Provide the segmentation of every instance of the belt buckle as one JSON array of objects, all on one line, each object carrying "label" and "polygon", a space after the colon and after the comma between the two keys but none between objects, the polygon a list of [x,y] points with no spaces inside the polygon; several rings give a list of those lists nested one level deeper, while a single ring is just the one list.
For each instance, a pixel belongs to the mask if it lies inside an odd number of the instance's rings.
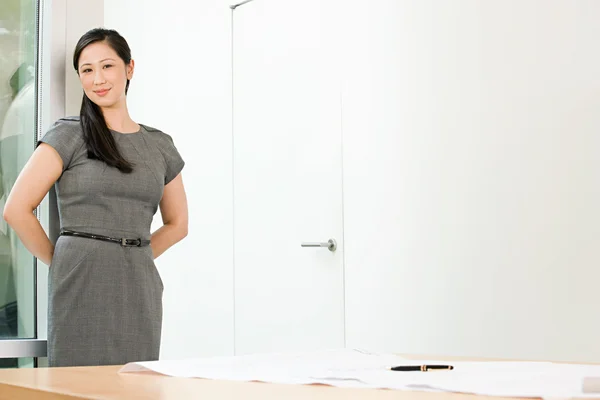
[{"label": "belt buckle", "polygon": [[[141,242],[142,244],[141,238],[139,239],[131,239],[121,238],[121,246],[126,247],[141,247]],[[128,240],[135,241],[137,241],[137,243],[131,244],[127,243]]]}]

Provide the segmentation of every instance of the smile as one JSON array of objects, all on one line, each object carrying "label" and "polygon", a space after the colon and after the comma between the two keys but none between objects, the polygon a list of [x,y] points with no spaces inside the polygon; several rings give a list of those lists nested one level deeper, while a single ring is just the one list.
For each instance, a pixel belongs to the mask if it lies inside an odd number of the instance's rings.
[{"label": "smile", "polygon": [[105,89],[107,90],[95,91],[94,93],[99,96],[104,96],[108,93],[110,89]]}]

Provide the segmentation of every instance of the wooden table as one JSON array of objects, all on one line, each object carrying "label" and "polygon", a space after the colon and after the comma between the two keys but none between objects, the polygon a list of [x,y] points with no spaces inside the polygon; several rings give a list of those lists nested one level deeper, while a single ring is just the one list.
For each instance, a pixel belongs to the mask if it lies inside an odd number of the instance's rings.
[{"label": "wooden table", "polygon": [[[102,366],[97,367],[44,368],[30,369],[14,369],[0,370],[0,400],[23,400],[96,399],[165,399],[171,400],[206,399],[290,400],[302,399],[319,400],[323,399],[332,400],[344,399],[363,400],[445,400],[499,400],[504,398],[452,393],[414,392],[394,390],[355,389],[339,388],[321,385],[291,385],[250,382],[222,381],[190,378],[174,378],[150,372],[118,374],[119,366]],[[431,357],[414,356],[422,359]]]}]

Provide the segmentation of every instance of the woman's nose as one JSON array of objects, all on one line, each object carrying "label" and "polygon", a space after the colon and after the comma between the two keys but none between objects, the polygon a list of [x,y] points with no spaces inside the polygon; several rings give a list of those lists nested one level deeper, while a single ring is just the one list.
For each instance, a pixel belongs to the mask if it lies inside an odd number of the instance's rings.
[{"label": "woman's nose", "polygon": [[103,75],[102,71],[101,69],[97,71],[94,76],[94,84],[96,84],[96,85],[105,83],[105,79]]}]

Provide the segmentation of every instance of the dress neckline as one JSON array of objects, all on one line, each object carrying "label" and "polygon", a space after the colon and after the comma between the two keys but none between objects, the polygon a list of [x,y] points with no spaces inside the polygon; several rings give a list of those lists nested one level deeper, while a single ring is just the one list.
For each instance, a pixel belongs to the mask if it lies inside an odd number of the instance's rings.
[{"label": "dress neckline", "polygon": [[139,128],[136,132],[120,132],[112,129],[108,129],[112,132],[121,135],[134,135],[142,133],[142,129],[143,129],[141,124],[138,124]]}]

